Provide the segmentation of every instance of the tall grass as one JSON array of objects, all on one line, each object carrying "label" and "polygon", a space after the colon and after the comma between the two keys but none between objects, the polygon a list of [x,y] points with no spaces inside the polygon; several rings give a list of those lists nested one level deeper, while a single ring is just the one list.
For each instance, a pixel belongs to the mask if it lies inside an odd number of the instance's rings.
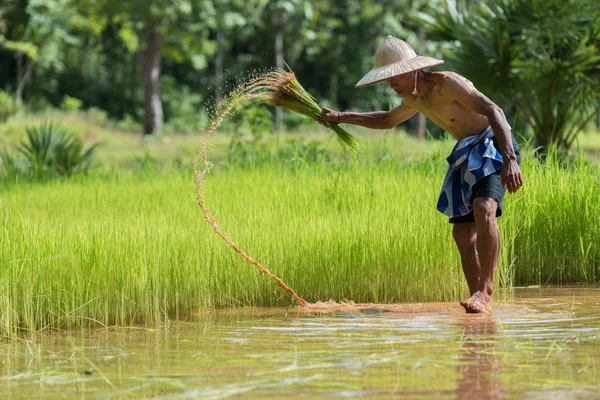
[{"label": "tall grass", "polygon": [[[13,334],[17,331],[96,324],[151,323],[174,315],[219,307],[290,304],[290,298],[228,247],[211,230],[195,201],[194,183],[191,174],[153,172],[146,174],[99,174],[40,184],[4,183],[0,189],[0,335]],[[223,228],[238,245],[273,271],[308,301],[335,299],[360,302],[455,301],[468,294],[447,219],[434,209],[445,167],[442,156],[416,162],[371,160],[366,156],[364,162],[269,164],[258,167],[220,169],[208,178],[207,203]],[[507,197],[504,216],[500,219],[503,248],[497,282],[501,285],[543,283],[592,282],[600,281],[600,185],[597,167],[583,163],[566,168],[551,160],[546,166],[526,158],[523,167],[526,186],[517,194]]]},{"label": "tall grass", "polygon": [[525,175],[526,185],[522,193],[512,196],[509,216],[504,221],[507,252],[514,264],[514,281],[518,284],[537,283],[541,284],[596,283],[600,282],[600,169],[597,165],[586,164],[581,156],[577,162],[566,164],[552,151],[544,164],[530,160],[526,161]]}]

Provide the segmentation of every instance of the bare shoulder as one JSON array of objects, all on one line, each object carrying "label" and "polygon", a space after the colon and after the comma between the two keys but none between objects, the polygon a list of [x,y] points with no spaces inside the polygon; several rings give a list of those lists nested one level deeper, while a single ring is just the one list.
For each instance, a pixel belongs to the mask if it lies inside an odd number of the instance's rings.
[{"label": "bare shoulder", "polygon": [[472,82],[463,76],[455,72],[446,71],[442,72],[435,72],[437,81],[437,85],[442,92],[471,92],[476,90]]}]

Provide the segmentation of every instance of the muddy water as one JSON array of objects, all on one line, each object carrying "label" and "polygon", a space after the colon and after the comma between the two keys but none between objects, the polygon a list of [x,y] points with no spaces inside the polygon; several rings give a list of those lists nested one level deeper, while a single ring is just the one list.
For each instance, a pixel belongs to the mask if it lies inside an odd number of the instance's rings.
[{"label": "muddy water", "polygon": [[300,313],[290,310],[239,310],[211,316],[200,316],[151,329],[139,327],[98,329],[48,334],[34,339],[0,343],[0,395],[4,398],[35,397],[42,398],[137,398],[141,397],[218,399],[222,398],[339,397],[395,398],[590,398],[600,398],[600,289],[517,289],[514,301],[497,304],[494,316],[464,315],[456,304],[444,303],[403,306],[395,310],[336,311],[325,313]]}]

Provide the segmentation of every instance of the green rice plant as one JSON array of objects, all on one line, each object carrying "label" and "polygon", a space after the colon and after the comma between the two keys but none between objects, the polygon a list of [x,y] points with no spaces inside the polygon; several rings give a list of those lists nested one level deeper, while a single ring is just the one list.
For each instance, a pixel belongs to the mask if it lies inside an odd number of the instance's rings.
[{"label": "green rice plant", "polygon": [[[260,77],[257,81],[252,83],[249,87],[259,87],[266,90],[265,97],[270,103],[274,105],[308,117],[312,119],[316,119],[322,116],[322,110],[315,100],[313,96],[306,91],[298,81],[292,71],[276,70]],[[325,122],[326,126],[334,133],[341,145],[348,148],[356,153],[362,153],[362,146],[359,140],[337,124],[329,122]]]},{"label": "green rice plant", "polygon": [[[98,171],[42,184],[20,181],[0,182],[0,227],[0,335],[11,335],[23,330],[36,331],[56,327],[71,328],[84,325],[151,323],[216,308],[247,306],[290,306],[291,298],[224,243],[202,219],[195,200],[192,174],[155,170],[139,174],[119,170],[104,174]],[[218,167],[208,177],[206,200],[223,229],[241,248],[276,274],[308,301],[328,300],[385,303],[400,302],[459,301],[468,293],[448,220],[435,209],[446,165],[443,151],[411,162],[398,157],[383,158],[367,150],[361,160],[291,163],[283,160],[254,165]],[[500,223],[502,249],[496,282],[497,287],[537,284],[599,283],[600,273],[600,206],[598,166],[579,161],[569,167],[551,162],[544,164],[527,155],[523,162],[524,186],[517,194],[507,195]]]},{"label": "green rice plant", "polygon": [[595,244],[600,242],[600,167],[587,163],[581,157],[574,161],[567,162],[559,151],[551,151],[542,163],[530,157],[525,159],[523,165],[525,185],[515,196],[509,197],[519,205],[511,209],[511,213],[506,219],[502,217],[504,223],[509,225],[508,232],[513,231],[519,233],[506,240],[514,247],[512,262],[515,266],[513,281],[520,284],[549,284],[598,283],[600,279],[600,248]]}]

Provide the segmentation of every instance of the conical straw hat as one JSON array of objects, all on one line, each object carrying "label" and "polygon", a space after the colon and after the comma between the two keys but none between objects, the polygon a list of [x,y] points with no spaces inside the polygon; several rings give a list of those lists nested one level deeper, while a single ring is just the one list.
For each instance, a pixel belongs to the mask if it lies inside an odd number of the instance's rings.
[{"label": "conical straw hat", "polygon": [[414,50],[404,41],[389,35],[386,39],[377,49],[375,57],[375,68],[365,75],[354,87],[362,87],[386,80],[395,76],[426,68],[444,63],[445,61],[423,56],[417,56]]}]

